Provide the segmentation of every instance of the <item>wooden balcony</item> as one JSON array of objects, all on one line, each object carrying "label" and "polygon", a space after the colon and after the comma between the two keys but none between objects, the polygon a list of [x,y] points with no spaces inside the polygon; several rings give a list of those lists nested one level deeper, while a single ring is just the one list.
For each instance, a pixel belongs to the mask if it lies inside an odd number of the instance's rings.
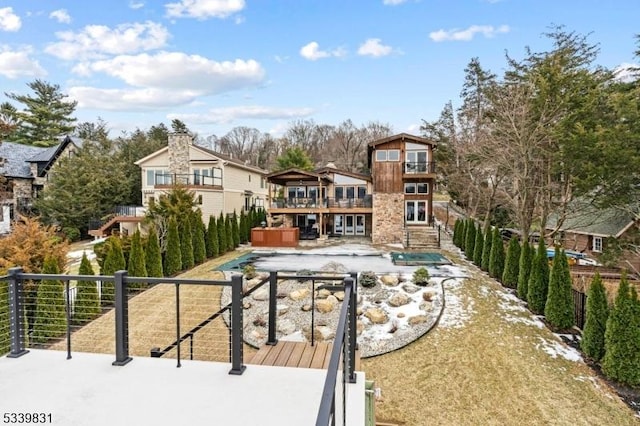
[{"label": "wooden balcony", "polygon": [[[317,342],[313,345],[308,342],[292,342],[278,341],[277,345],[264,345],[251,359],[248,364],[299,368],[328,369],[328,367],[333,345],[326,342]],[[356,349],[355,356],[355,371],[361,371],[360,360],[360,353]]]},{"label": "wooden balcony", "polygon": [[360,213],[371,213],[372,209],[372,196],[368,195],[363,198],[344,198],[340,199],[332,198],[279,198],[273,199],[270,205],[269,212],[276,214],[316,213],[337,213],[341,212]]},{"label": "wooden balcony", "polygon": [[436,162],[403,162],[403,178],[419,177],[434,178],[436,177]]}]

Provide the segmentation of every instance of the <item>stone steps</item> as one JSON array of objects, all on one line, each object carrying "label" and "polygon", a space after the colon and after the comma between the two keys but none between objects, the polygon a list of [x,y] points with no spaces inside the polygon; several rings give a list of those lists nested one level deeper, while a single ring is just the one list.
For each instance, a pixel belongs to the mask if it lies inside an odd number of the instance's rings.
[{"label": "stone steps", "polygon": [[406,229],[403,233],[403,243],[405,248],[418,249],[436,249],[440,248],[438,241],[438,230],[433,228],[419,228],[417,229]]}]

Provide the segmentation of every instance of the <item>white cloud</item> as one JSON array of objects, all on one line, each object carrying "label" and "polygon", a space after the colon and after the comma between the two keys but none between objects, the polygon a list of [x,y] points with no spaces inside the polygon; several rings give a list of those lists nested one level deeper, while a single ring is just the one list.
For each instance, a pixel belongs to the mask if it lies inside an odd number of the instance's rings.
[{"label": "white cloud", "polygon": [[71,23],[71,18],[67,11],[64,9],[59,9],[54,11],[49,14],[49,18],[54,19],[56,19],[59,23],[63,23],[67,24]]},{"label": "white cloud", "polygon": [[391,46],[383,45],[380,38],[370,38],[365,41],[359,48],[357,54],[363,56],[382,57],[391,54],[393,50]]},{"label": "white cloud", "polygon": [[510,32],[510,27],[507,25],[502,25],[497,28],[489,25],[474,25],[462,30],[456,29],[446,30],[442,29],[430,33],[429,36],[434,42],[451,41],[471,41],[476,34],[483,34],[486,38],[490,38],[498,34]]},{"label": "white cloud", "polygon": [[57,38],[62,41],[49,44],[45,49],[46,52],[59,58],[67,60],[78,60],[90,58],[98,58],[108,54],[114,55],[132,53],[157,49],[165,46],[170,36],[169,32],[163,25],[149,21],[142,23],[125,23],[113,28],[101,25],[87,25],[81,32],[65,31],[56,33]]},{"label": "white cloud", "polygon": [[196,99],[198,93],[190,91],[173,91],[160,88],[128,89],[106,89],[82,86],[71,87],[68,91],[69,97],[78,101],[78,106],[82,108],[90,108],[119,111],[128,110],[146,110],[159,109],[178,106],[186,104]]},{"label": "white cloud", "polygon": [[326,51],[320,50],[318,42],[312,41],[300,49],[300,55],[305,58],[309,60],[314,61],[322,58],[333,57],[342,57],[346,55],[346,50],[343,48],[337,48],[331,51]]},{"label": "white cloud", "polygon": [[406,2],[408,0],[383,0],[383,4],[386,5],[391,5],[393,6],[401,4]]},{"label": "white cloud", "polygon": [[245,5],[245,0],[182,0],[178,3],[169,3],[165,5],[168,17],[183,18],[194,18],[204,20],[212,17],[221,19],[226,18],[244,9]]},{"label": "white cloud", "polygon": [[130,1],[129,6],[129,8],[136,10],[141,8],[144,7],[145,3],[144,2],[140,2]]},{"label": "white cloud", "polygon": [[168,117],[172,119],[177,118],[185,122],[201,124],[226,124],[243,119],[285,119],[289,120],[291,119],[307,117],[315,112],[312,108],[302,107],[304,108],[286,108],[252,105],[247,106],[241,106],[218,108],[214,108],[203,114],[172,114]]},{"label": "white cloud", "polygon": [[640,64],[623,63],[616,67],[613,71],[616,80],[625,83],[629,83],[634,81],[640,78]]},{"label": "white cloud", "polygon": [[33,52],[30,47],[24,47],[19,50],[11,50],[7,47],[0,46],[0,74],[10,79],[14,79],[22,77],[42,77],[47,75],[47,72],[41,66],[37,60],[30,58],[29,54]]},{"label": "white cloud", "polygon": [[7,7],[3,8],[0,8],[0,30],[5,31],[18,31],[21,27],[21,21],[20,17],[13,13],[12,7]]}]

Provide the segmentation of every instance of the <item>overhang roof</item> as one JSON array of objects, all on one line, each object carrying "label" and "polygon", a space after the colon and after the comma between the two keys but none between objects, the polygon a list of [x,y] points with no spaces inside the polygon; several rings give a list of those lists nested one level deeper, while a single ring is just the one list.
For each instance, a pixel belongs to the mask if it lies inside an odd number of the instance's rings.
[{"label": "overhang roof", "polygon": [[[636,219],[630,210],[612,207],[602,209],[586,203],[580,203],[580,207],[572,208],[572,212],[566,217],[559,229],[561,231],[604,237],[619,237],[634,223]],[[555,229],[559,219],[557,214],[552,214],[549,218],[547,224],[547,229]]]},{"label": "overhang roof", "polygon": [[323,173],[319,173],[295,168],[291,168],[285,170],[273,172],[266,176],[268,182],[280,185],[284,185],[288,182],[294,181],[309,182],[313,181],[314,182],[322,181],[326,183],[332,182],[329,176]]},{"label": "overhang roof", "polygon": [[377,145],[393,141],[398,140],[428,144],[434,146],[438,145],[432,140],[412,135],[405,133],[402,133],[394,135],[388,137],[372,141],[367,145],[370,147],[374,147]]}]

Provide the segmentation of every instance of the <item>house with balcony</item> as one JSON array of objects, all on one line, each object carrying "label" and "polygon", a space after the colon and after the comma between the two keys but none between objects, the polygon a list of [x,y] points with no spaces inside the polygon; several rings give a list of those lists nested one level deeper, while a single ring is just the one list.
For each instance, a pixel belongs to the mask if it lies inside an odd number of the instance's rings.
[{"label": "house with balcony", "polygon": [[59,144],[47,148],[27,145],[10,142],[0,142],[0,176],[2,180],[0,184],[0,234],[11,232],[11,222],[16,219],[17,215],[28,215],[33,213],[33,203],[50,179],[52,167],[59,159],[73,155],[82,144],[82,139],[66,136],[59,138]]},{"label": "house with balcony", "polygon": [[270,202],[267,209],[270,221],[274,221],[276,217],[280,217],[285,227],[300,227],[300,238],[309,238],[333,236],[370,236],[372,231],[372,188],[370,176],[338,169],[330,162],[327,166],[311,171],[292,169],[274,172],[266,176],[271,189]]}]

